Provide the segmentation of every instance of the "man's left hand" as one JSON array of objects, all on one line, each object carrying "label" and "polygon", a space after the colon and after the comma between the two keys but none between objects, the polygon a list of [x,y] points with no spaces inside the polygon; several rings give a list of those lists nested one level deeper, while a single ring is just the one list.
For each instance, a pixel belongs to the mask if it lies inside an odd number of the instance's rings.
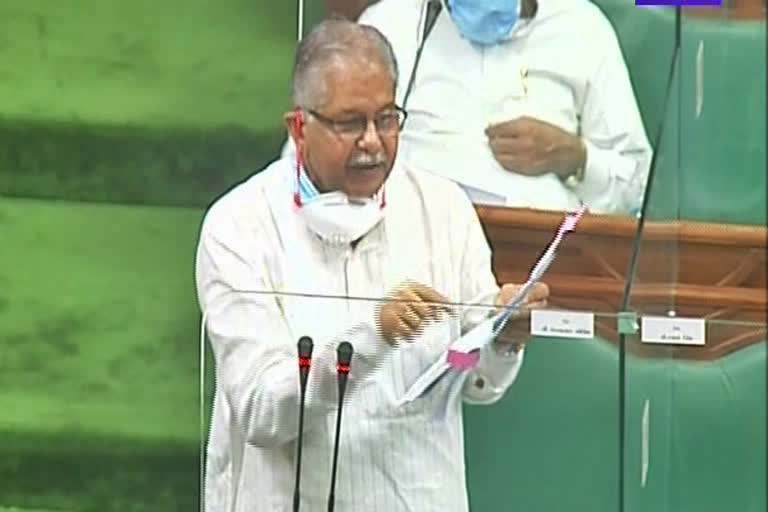
[{"label": "man's left hand", "polygon": [[[517,313],[513,315],[506,327],[495,340],[496,343],[507,345],[516,345],[518,349],[528,341],[529,335],[527,327],[527,322],[521,322],[518,320],[529,318],[531,309],[543,308],[547,306],[549,294],[549,288],[545,283],[538,282],[533,286],[524,299],[521,307]],[[496,298],[496,305],[502,307],[509,303],[516,294],[522,285],[514,284],[504,284]]]},{"label": "man's left hand", "polygon": [[521,117],[513,120],[489,126],[485,131],[496,160],[507,170],[525,175],[534,176],[553,171],[565,179],[583,165],[586,159],[586,149],[578,137],[544,121],[528,117]]}]

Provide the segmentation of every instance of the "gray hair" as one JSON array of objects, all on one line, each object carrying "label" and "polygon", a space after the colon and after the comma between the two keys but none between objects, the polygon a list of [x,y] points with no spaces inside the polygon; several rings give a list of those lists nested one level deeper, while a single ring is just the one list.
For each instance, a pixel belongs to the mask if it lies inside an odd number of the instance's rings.
[{"label": "gray hair", "polygon": [[395,90],[398,78],[398,67],[392,46],[383,34],[376,28],[342,19],[329,19],[321,22],[304,38],[300,42],[297,49],[294,63],[292,83],[292,97],[294,106],[314,109],[320,98],[325,98],[327,93],[324,77],[320,75],[326,66],[336,59],[360,58],[377,59],[388,72]]}]

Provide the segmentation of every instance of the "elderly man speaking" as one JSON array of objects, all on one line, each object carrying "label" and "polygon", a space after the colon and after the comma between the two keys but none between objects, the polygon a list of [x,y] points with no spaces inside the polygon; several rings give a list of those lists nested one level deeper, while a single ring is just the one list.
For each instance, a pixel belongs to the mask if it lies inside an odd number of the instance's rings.
[{"label": "elderly man speaking", "polygon": [[[196,264],[197,291],[216,362],[216,390],[206,465],[205,509],[210,512],[291,511],[299,408],[297,339],[305,334],[314,338],[315,350],[307,390],[302,463],[301,506],[308,511],[324,510],[328,494],[337,398],[335,367],[336,346],[346,340],[355,347],[345,404],[335,509],[343,512],[467,511],[462,430],[461,402],[490,403],[499,399],[515,378],[522,362],[524,339],[505,335],[482,348],[478,363],[464,380],[440,379],[419,399],[403,404],[401,399],[428,367],[442,355],[449,344],[488,316],[492,308],[466,307],[461,304],[502,304],[510,300],[519,286],[510,284],[499,288],[492,273],[489,247],[471,204],[459,187],[448,180],[397,166],[398,130],[405,113],[393,101],[398,70],[389,42],[374,28],[334,19],[319,24],[298,46],[293,77],[294,110],[285,116],[286,126],[298,149],[295,158],[279,160],[228,193],[210,208],[202,226]],[[546,285],[537,285],[527,296],[526,310],[544,305],[549,294]],[[312,295],[382,298],[378,301],[307,298]]]}]

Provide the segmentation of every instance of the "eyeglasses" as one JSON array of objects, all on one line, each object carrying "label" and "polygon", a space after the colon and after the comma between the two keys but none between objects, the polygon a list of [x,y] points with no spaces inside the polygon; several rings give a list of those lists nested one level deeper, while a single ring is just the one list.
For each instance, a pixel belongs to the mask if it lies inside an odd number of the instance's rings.
[{"label": "eyeglasses", "polygon": [[[320,114],[313,110],[307,110],[307,112],[335,133],[342,137],[356,140],[360,138],[366,131],[369,122],[367,117],[363,116],[358,116],[350,119],[340,120],[334,120]],[[377,133],[381,136],[391,136],[396,134],[400,131],[407,116],[407,112],[397,105],[378,113],[373,120]]]}]

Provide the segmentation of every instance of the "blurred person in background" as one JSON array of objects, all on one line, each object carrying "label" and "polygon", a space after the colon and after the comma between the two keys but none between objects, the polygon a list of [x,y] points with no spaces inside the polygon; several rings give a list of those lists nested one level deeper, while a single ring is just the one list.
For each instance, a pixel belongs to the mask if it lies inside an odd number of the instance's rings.
[{"label": "blurred person in background", "polygon": [[[444,5],[424,43],[423,51],[405,107],[409,115],[402,134],[401,157],[413,167],[447,177],[461,184],[473,201],[539,209],[566,210],[586,204],[592,213],[635,214],[641,205],[652,152],[645,133],[624,59],[611,24],[599,9],[587,0],[435,0]],[[380,0],[364,10],[358,22],[377,27],[391,42],[405,78],[398,85],[397,100],[403,105],[409,78],[424,31],[429,0]],[[358,0],[328,0],[340,11],[355,15],[362,8]]]}]

